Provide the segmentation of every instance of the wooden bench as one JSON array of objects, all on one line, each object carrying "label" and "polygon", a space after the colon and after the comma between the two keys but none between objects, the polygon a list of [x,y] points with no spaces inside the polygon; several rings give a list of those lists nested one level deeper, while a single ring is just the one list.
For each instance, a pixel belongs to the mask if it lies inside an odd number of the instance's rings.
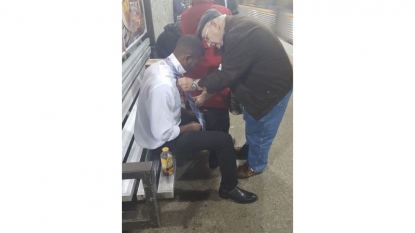
[{"label": "wooden bench", "polygon": [[[145,69],[145,65],[150,55],[149,38],[139,43],[136,49],[130,52],[130,56],[123,62],[122,69],[122,180],[122,200],[123,204],[122,217],[122,225],[123,231],[149,227],[159,227],[161,223],[160,214],[160,209],[158,203],[158,198],[174,198],[174,175],[168,177],[161,175],[159,155],[155,154],[154,151],[148,150],[137,145],[134,139],[134,125],[136,116],[137,106],[136,102],[139,94],[139,90],[143,77]],[[146,202],[143,205],[142,201]]]}]

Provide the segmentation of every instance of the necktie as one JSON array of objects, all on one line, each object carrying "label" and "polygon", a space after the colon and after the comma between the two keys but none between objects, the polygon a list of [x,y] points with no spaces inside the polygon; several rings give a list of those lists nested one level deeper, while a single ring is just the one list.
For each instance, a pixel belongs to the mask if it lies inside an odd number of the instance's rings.
[{"label": "necktie", "polygon": [[[186,94],[187,100],[194,114],[198,120],[202,127],[201,131],[205,131],[205,121],[203,116],[198,108],[195,103],[193,98],[190,94],[189,92],[183,92]],[[165,60],[166,62],[170,67],[173,72],[176,79],[180,78],[179,77],[179,73],[178,72],[169,58],[166,58]]]}]

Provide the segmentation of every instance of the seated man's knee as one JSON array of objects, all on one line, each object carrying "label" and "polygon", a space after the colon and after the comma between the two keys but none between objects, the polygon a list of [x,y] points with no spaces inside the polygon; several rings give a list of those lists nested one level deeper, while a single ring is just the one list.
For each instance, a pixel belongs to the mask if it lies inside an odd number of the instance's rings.
[{"label": "seated man's knee", "polygon": [[232,136],[228,133],[218,131],[219,134],[220,132],[221,136],[221,141],[225,144],[229,144],[233,145],[233,141]]}]

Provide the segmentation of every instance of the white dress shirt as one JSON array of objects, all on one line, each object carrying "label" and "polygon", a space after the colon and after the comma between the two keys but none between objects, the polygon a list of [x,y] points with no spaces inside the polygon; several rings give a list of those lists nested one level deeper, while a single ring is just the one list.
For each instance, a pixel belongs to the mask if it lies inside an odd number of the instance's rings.
[{"label": "white dress shirt", "polygon": [[[166,142],[174,139],[179,135],[180,131],[179,125],[181,120],[181,102],[180,95],[173,72],[164,59],[153,64],[146,69],[143,80],[141,84],[140,90],[137,102],[137,112],[135,121],[134,134],[135,140],[138,145],[147,149],[154,149],[159,147]],[[179,73],[182,74],[186,72],[175,56],[172,53],[169,58]]]}]

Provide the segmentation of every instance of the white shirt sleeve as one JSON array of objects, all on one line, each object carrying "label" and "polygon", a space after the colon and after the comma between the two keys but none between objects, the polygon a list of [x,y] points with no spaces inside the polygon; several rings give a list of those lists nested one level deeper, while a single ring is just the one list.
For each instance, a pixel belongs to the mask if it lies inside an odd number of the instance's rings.
[{"label": "white shirt sleeve", "polygon": [[167,142],[174,139],[178,136],[180,132],[180,128],[175,124],[174,117],[174,112],[177,111],[175,101],[173,94],[175,90],[170,86],[166,84],[160,84],[150,91],[148,101],[150,102],[145,106],[152,106],[145,110],[149,111],[151,118],[150,125],[152,133],[156,139]]}]

